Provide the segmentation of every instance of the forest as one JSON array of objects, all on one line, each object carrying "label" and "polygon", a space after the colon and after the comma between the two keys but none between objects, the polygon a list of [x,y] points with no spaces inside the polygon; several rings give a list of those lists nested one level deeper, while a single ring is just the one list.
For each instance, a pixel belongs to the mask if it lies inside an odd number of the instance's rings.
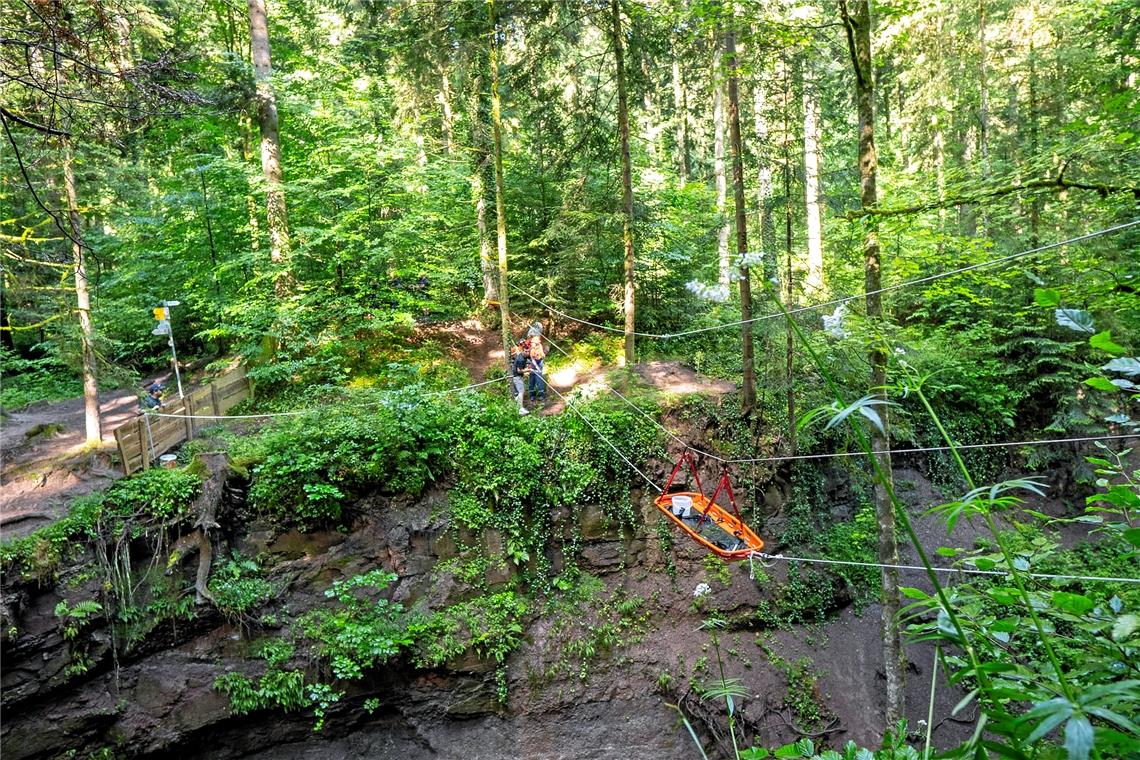
[{"label": "forest", "polygon": [[[0,323],[2,752],[15,758],[250,757],[818,758],[824,760],[1140,758],[1140,322],[1140,6],[1133,0],[231,0],[0,0]],[[756,535],[721,545],[676,509],[688,493]],[[143,388],[165,384],[161,403]]]}]

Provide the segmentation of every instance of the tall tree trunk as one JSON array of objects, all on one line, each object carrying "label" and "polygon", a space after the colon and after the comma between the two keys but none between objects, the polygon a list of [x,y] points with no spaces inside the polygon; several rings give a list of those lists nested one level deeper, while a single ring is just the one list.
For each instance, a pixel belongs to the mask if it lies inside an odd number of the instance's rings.
[{"label": "tall tree trunk", "polygon": [[658,147],[657,142],[661,129],[659,125],[661,121],[653,96],[655,85],[648,57],[643,54],[640,58],[640,67],[642,76],[646,86],[642,94],[642,139],[645,145],[649,163],[656,166],[658,154]]},{"label": "tall tree trunk", "polygon": [[73,258],[75,288],[80,329],[82,370],[85,407],[85,422],[86,442],[90,445],[101,444],[101,418],[98,396],[97,363],[94,345],[94,334],[81,223],[74,176],[70,137],[61,138],[64,187],[66,197],[69,228]]},{"label": "tall tree trunk", "polygon": [[[990,120],[987,60],[988,56],[986,13],[986,0],[979,0],[979,8],[978,32],[980,49],[979,54],[979,114],[978,141],[982,164],[982,174],[984,180],[988,180],[991,174],[989,143]],[[981,204],[981,216],[984,236],[989,236],[989,222],[985,204]]]},{"label": "tall tree trunk", "polygon": [[[250,241],[251,261],[258,261],[261,249],[258,205],[254,193],[252,183],[247,183],[247,192],[245,198]],[[248,113],[243,112],[238,115],[238,145],[243,162],[253,161],[253,131],[252,120]],[[246,280],[251,279],[253,274],[247,265],[244,272]]]},{"label": "tall tree trunk", "polygon": [[948,124],[948,114],[953,112],[947,94],[949,83],[946,71],[946,56],[943,46],[945,35],[943,16],[939,15],[935,21],[934,60],[934,91],[931,124],[931,130],[934,166],[939,207],[937,211],[938,219],[938,229],[936,249],[940,258],[943,252],[946,233],[947,210],[944,203],[946,197],[945,144],[945,131]]},{"label": "tall tree trunk", "polygon": [[[762,251],[772,254],[765,257],[765,262],[774,262],[774,225],[770,206],[773,188],[772,165],[768,143],[769,130],[765,114],[765,92],[762,82],[757,81],[754,92],[754,129],[758,155],[758,217]],[[775,276],[775,268],[769,273],[766,268],[765,277]]]},{"label": "tall tree trunk", "polygon": [[[874,86],[871,41],[872,22],[868,0],[854,0],[855,15],[850,14],[848,0],[840,0],[840,7],[855,74],[855,96],[858,113],[859,137],[858,157],[861,186],[861,208],[869,211],[877,205],[877,157],[874,136]],[[904,716],[904,677],[906,664],[898,621],[900,603],[898,570],[884,567],[881,572],[882,594],[881,622],[886,683],[886,722],[889,727]],[[882,326],[883,314],[880,290],[882,285],[880,250],[876,216],[865,216],[864,251],[866,303],[866,314],[873,328]],[[875,505],[879,536],[877,558],[883,565],[898,565],[898,555],[895,517],[884,479],[877,477],[874,487]],[[870,352],[871,374],[870,381],[871,395],[886,402],[887,354],[881,340],[875,339]],[[871,444],[873,450],[886,452],[889,445],[889,422],[886,405],[878,406],[884,430],[873,429]],[[877,454],[878,465],[886,480],[892,478],[890,453]]]},{"label": "tall tree trunk", "polygon": [[[724,42],[728,79],[728,117],[732,152],[737,253],[743,259],[748,252],[742,144],[739,111],[739,95],[735,30],[731,11],[728,16]],[[744,415],[751,415],[756,409],[756,397],[752,313],[752,303],[749,265],[742,263],[740,270],[739,292],[741,301],[743,375],[742,404]]]},{"label": "tall tree trunk", "polygon": [[441,65],[439,70],[440,86],[438,97],[441,108],[441,129],[443,140],[443,150],[445,155],[450,155],[453,150],[453,126],[454,120],[451,103],[452,99],[449,71],[446,65]]},{"label": "tall tree trunk", "polygon": [[490,58],[491,82],[491,111],[495,181],[495,189],[500,312],[501,318],[501,333],[505,357],[509,362],[512,340],[510,322],[508,280],[507,236],[505,214],[504,182],[502,163],[502,146],[501,107],[499,89],[499,37],[500,33],[494,1],[488,2],[491,31]]},{"label": "tall tree trunk", "polygon": [[271,78],[271,60],[265,0],[248,0],[250,27],[251,52],[256,84],[256,96],[261,143],[261,157],[263,173],[266,181],[267,215],[271,262],[274,268],[275,291],[278,297],[285,297],[294,290],[293,275],[289,268],[290,236],[287,219],[285,194],[283,184],[277,108]]},{"label": "tall tree trunk", "polygon": [[[212,227],[211,212],[208,195],[208,188],[204,168],[198,171],[202,193],[204,223],[210,255],[212,267],[211,273],[214,286],[215,296],[220,299],[221,293],[218,272],[219,265],[217,251]],[[221,347],[221,339],[219,338],[218,346]]]},{"label": "tall tree trunk", "polygon": [[[490,118],[482,91],[483,77],[481,73],[473,78],[471,85],[472,94],[470,107],[471,119],[471,136],[475,166],[470,179],[472,194],[476,216],[480,266],[484,291],[484,302],[488,304],[495,301],[499,301],[495,263],[492,259],[492,241],[488,226],[487,215],[488,187],[494,185],[494,174],[492,152],[487,133],[487,123]],[[484,71],[487,60],[480,55],[479,70]]]},{"label": "tall tree trunk", "polygon": [[[793,113],[791,78],[785,52],[782,56],[781,64],[783,84],[783,174],[785,259],[786,267],[784,282],[784,304],[789,310],[795,307],[794,272],[793,225],[794,215],[792,199],[792,133],[789,115]],[[785,387],[787,419],[788,454],[795,455],[797,447],[794,383],[794,331],[790,322],[785,325]]]},{"label": "tall tree trunk", "polygon": [[[1030,40],[1028,60],[1028,108],[1030,151],[1030,163],[1036,163],[1040,152],[1039,127],[1038,86],[1037,78],[1036,48],[1030,30]],[[1041,205],[1040,195],[1035,193],[1031,197],[1029,204],[1029,225],[1030,229],[1029,248],[1037,248],[1040,244],[1040,238],[1039,234]]]},{"label": "tall tree trunk", "polygon": [[673,100],[675,119],[675,138],[678,163],[678,172],[682,183],[688,183],[691,172],[688,139],[688,129],[687,98],[675,32],[671,41],[672,58],[672,78]]},{"label": "tall tree trunk", "polygon": [[730,270],[731,266],[728,241],[730,232],[730,227],[726,211],[727,199],[727,184],[725,154],[725,117],[722,63],[721,54],[721,45],[714,43],[713,70],[712,83],[713,89],[714,159],[714,176],[717,214],[721,221],[721,226],[718,230],[717,260],[720,284],[727,286],[730,281]]},{"label": "tall tree trunk", "polygon": [[823,290],[823,252],[820,187],[820,145],[821,139],[818,95],[814,90],[815,83],[809,62],[804,68],[802,95],[804,115],[804,177],[806,222],[807,268],[805,283],[812,297],[826,296]]},{"label": "tall tree trunk", "polygon": [[612,24],[612,41],[615,54],[618,97],[618,116],[620,147],[622,165],[624,278],[624,299],[625,325],[624,360],[627,365],[635,362],[635,335],[634,243],[632,229],[633,207],[631,159],[630,155],[628,109],[624,67],[620,4],[618,0],[611,0]]}]

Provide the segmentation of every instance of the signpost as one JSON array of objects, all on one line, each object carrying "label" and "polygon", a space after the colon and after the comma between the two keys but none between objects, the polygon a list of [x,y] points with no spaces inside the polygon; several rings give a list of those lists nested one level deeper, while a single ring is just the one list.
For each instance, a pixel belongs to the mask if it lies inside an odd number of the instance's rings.
[{"label": "signpost", "polygon": [[180,301],[162,301],[162,306],[153,308],[153,314],[158,324],[151,334],[159,336],[164,335],[168,336],[168,344],[171,350],[174,370],[180,399],[184,397],[172,328],[170,322],[170,308],[180,305]]}]

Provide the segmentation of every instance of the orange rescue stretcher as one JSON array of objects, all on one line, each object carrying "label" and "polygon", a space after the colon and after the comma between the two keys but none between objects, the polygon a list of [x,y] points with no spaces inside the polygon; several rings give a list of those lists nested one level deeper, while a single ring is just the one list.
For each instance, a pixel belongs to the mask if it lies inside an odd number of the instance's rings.
[{"label": "orange rescue stretcher", "polygon": [[[656,507],[694,541],[723,559],[730,561],[747,559],[752,553],[762,551],[764,543],[743,521],[734,497],[727,469],[723,470],[717,485],[710,497],[706,497],[697,471],[696,462],[690,451],[685,450],[677,462],[665,486],[664,492],[654,500]],[[670,491],[675,479],[686,463],[697,491]],[[732,511],[727,510],[716,501],[722,493],[726,496]]]}]

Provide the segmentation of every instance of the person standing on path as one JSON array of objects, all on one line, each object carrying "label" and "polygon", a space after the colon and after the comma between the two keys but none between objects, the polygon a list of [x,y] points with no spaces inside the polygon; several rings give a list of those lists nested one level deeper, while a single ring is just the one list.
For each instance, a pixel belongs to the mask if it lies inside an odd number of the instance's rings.
[{"label": "person standing on path", "polygon": [[528,388],[530,400],[544,402],[546,394],[546,386],[544,378],[544,363],[545,353],[540,333],[531,336],[528,341],[529,347],[528,351],[530,376]]},{"label": "person standing on path", "polygon": [[518,345],[512,347],[511,376],[511,382],[513,394],[519,405],[519,415],[525,415],[529,413],[524,404],[525,384],[525,378],[529,371],[529,359],[525,349],[526,341],[520,341]]}]

